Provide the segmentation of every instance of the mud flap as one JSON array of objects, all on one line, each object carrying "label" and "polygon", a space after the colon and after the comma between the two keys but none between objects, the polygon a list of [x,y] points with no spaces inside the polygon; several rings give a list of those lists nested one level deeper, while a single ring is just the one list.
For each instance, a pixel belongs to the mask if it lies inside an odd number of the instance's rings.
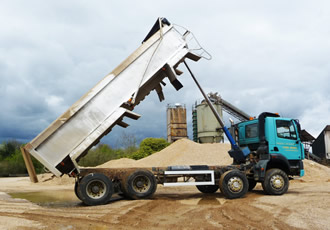
[{"label": "mud flap", "polygon": [[254,167],[254,180],[257,181],[262,181],[264,180],[266,171],[267,165],[269,161],[270,160],[260,160]]}]

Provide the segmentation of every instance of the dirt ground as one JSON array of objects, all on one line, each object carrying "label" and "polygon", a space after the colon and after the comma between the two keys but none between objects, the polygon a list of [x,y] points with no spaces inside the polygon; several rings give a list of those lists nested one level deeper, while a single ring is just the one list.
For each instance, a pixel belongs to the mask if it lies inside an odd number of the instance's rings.
[{"label": "dirt ground", "polygon": [[[260,185],[241,199],[228,200],[219,192],[210,195],[201,193],[194,187],[164,187],[160,185],[151,200],[125,200],[115,194],[110,204],[99,206],[84,206],[75,196],[73,191],[74,179],[64,176],[60,178],[52,178],[50,174],[44,174],[38,176],[40,182],[36,184],[31,183],[28,178],[0,178],[0,229],[130,229],[286,229],[330,229],[330,168],[324,166],[308,160],[304,160],[306,176],[290,182],[289,192],[281,196],[269,196],[264,194]],[[108,162],[98,167],[144,167],[174,165],[187,164],[225,165],[233,162],[226,151],[231,147],[227,144],[198,144],[189,140],[181,139],[159,152],[137,161],[125,158]]]},{"label": "dirt ground", "polygon": [[[260,184],[243,198],[234,200],[225,199],[220,192],[209,195],[203,194],[193,187],[166,187],[159,186],[153,198],[149,200],[125,200],[117,196],[107,205],[89,207],[82,204],[74,195],[72,179],[67,177],[67,183],[46,182],[34,184],[29,182],[29,178],[0,178],[0,229],[330,229],[330,220],[329,216],[330,210],[330,181],[328,177],[323,181],[309,181],[299,180],[291,181],[289,191],[281,196],[268,196],[264,195]],[[36,204],[25,199],[13,198],[7,194],[18,192],[36,194],[35,197],[42,197],[44,203]],[[57,200],[62,200],[62,202],[53,201],[52,195]],[[33,197],[28,198],[33,201]],[[42,180],[46,179],[38,177]]]}]

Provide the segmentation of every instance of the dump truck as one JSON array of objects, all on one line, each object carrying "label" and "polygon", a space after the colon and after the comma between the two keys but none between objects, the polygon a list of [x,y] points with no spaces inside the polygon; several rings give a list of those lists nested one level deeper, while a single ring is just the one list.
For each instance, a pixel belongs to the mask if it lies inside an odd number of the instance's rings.
[{"label": "dump truck", "polygon": [[66,174],[76,179],[74,192],[81,201],[88,205],[99,205],[108,203],[115,192],[127,198],[134,199],[142,199],[151,197],[155,192],[158,184],[165,186],[196,186],[198,190],[204,193],[214,193],[220,189],[226,198],[231,199],[242,197],[260,181],[266,194],[279,195],[283,194],[288,190],[289,180],[296,176],[303,176],[304,172],[303,166],[304,152],[299,137],[300,126],[298,121],[294,119],[284,118],[272,113],[263,113],[256,119],[242,122],[233,126],[235,132],[232,136],[215,110],[214,113],[233,148],[228,152],[234,162],[230,165],[180,165],[164,167],[136,168],[82,168],[78,166],[79,159],[88,153],[88,150],[98,143],[102,137],[110,132],[117,125],[125,128],[129,125],[122,120],[126,117],[136,120],[141,116],[132,111],[152,90],[156,91],[161,102],[165,98],[161,88],[166,85],[163,81],[166,77],[176,90],[180,90],[183,86],[177,77],[183,73],[178,67],[183,62],[206,100],[212,105],[187,64],[186,59],[197,62],[202,58],[210,59],[210,55],[203,49],[190,31],[172,24],[166,18],[159,18],[143,41],[142,45],[109,74],[105,77],[35,138],[25,146],[24,150],[32,155],[44,165],[50,172],[59,177]]}]

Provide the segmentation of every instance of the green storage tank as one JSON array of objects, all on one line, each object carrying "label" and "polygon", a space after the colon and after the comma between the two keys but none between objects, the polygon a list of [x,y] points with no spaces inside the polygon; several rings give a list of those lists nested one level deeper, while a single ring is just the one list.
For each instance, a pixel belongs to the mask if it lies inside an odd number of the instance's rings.
[{"label": "green storage tank", "polygon": [[[200,143],[216,143],[223,142],[224,140],[223,132],[219,124],[210,108],[205,101],[202,101],[202,102],[198,104],[196,103],[194,108],[193,109],[193,133],[194,141]],[[214,106],[217,111],[222,118],[222,109],[221,105],[217,103],[213,103]]]}]

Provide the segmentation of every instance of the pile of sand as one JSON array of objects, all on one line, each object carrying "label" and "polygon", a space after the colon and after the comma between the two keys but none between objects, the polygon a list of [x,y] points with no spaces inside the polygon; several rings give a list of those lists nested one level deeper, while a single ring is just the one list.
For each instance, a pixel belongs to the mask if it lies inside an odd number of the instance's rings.
[{"label": "pile of sand", "polygon": [[[232,158],[228,155],[228,151],[230,148],[230,144],[219,143],[207,144],[199,144],[187,139],[182,139],[175,142],[166,148],[145,158],[136,161],[136,160],[125,158],[109,161],[97,167],[102,168],[118,168],[141,167],[163,167],[177,165],[227,165],[232,163]],[[330,181],[330,168],[327,167],[310,160],[304,160],[305,176],[299,180],[303,182],[321,181],[328,182]]]},{"label": "pile of sand", "polygon": [[64,175],[61,177],[57,177],[51,173],[46,173],[38,175],[38,181],[44,184],[49,185],[65,185],[74,184],[75,182],[74,178],[67,176],[69,175]]},{"label": "pile of sand", "polygon": [[131,159],[124,158],[107,162],[97,167],[119,168],[117,167],[162,167],[178,165],[224,165],[231,164],[232,160],[227,152],[230,148],[230,144],[217,143],[215,144],[199,144],[187,139],[180,139],[161,151],[153,154],[145,158],[136,161]]},{"label": "pile of sand", "polygon": [[99,168],[124,168],[133,167],[137,167],[137,161],[133,159],[125,158],[119,158],[121,159],[111,160],[105,163],[98,166],[96,167]]},{"label": "pile of sand", "polygon": [[[228,155],[228,151],[230,148],[230,144],[219,143],[209,144],[199,144],[187,139],[182,139],[175,142],[166,148],[145,158],[138,160],[123,158],[109,161],[96,167],[101,168],[120,168],[143,167],[163,167],[179,165],[228,165],[232,163],[232,158]],[[304,182],[310,182],[314,181],[323,182],[330,182],[330,168],[327,167],[310,160],[304,160],[305,174],[299,181]],[[52,174],[39,175],[39,181],[55,185],[69,184],[74,183],[74,179],[65,175],[60,178],[52,177]]]},{"label": "pile of sand", "polygon": [[309,160],[305,159],[304,162],[305,176],[304,176],[300,179],[301,181],[310,182],[316,181],[323,182],[330,182],[330,168],[326,166],[320,164],[311,160]]}]

